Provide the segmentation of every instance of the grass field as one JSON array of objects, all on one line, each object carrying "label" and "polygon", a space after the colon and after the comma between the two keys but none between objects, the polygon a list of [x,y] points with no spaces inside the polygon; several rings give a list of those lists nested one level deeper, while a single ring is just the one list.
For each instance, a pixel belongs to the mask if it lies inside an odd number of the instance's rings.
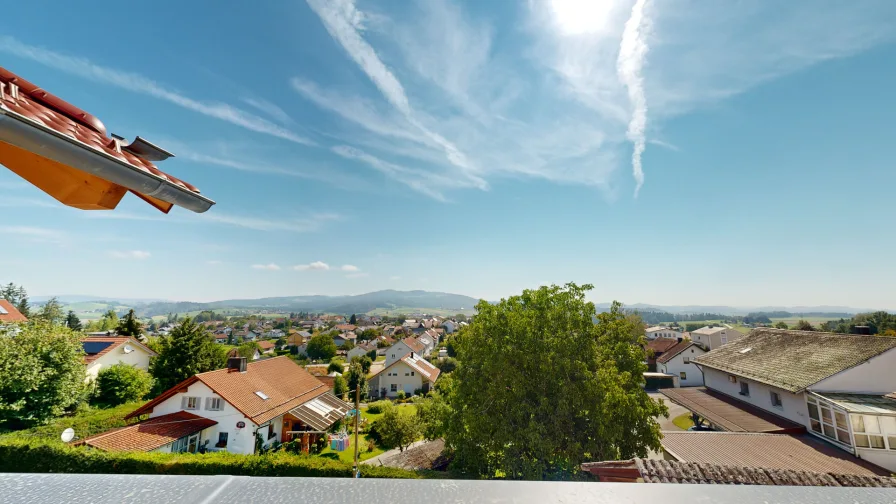
[{"label": "grass field", "polygon": [[[366,434],[359,434],[359,460],[363,461],[381,454],[385,451],[377,446],[374,450],[368,452],[369,442]],[[329,446],[321,452],[319,456],[341,460],[348,463],[352,463],[354,459],[354,444],[348,449],[341,452],[332,451]],[[366,408],[362,408],[361,414],[362,418],[367,420],[369,424],[381,418],[384,414],[374,414],[368,413]],[[416,408],[412,405],[397,406],[402,414],[412,415],[416,413]],[[353,423],[346,426],[349,433],[353,432]],[[354,437],[352,434],[352,443],[354,443]]]}]

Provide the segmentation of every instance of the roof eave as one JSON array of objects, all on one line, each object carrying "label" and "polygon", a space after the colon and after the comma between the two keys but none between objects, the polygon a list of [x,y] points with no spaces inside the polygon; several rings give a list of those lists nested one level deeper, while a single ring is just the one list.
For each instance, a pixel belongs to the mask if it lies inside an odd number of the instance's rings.
[{"label": "roof eave", "polygon": [[99,177],[138,193],[148,196],[200,213],[207,211],[215,202],[207,197],[179,186],[163,178],[135,167],[103,152],[92,148],[76,139],[67,136],[53,129],[24,117],[0,105],[0,140],[20,148],[37,153],[46,158]]},{"label": "roof eave", "polygon": [[747,379],[771,386],[796,394],[803,392],[815,383],[811,384],[804,387],[784,385],[761,378],[750,375],[746,375],[739,371],[730,369],[701,362],[695,360],[690,361],[699,366],[705,367],[746,378]]}]

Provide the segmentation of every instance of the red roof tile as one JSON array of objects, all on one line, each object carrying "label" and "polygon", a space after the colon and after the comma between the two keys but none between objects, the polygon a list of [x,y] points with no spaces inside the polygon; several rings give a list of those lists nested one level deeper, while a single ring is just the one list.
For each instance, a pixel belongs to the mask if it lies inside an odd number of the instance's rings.
[{"label": "red roof tile", "polygon": [[414,337],[407,337],[402,340],[407,346],[411,348],[411,350],[419,354],[422,354],[426,347]]},{"label": "red roof tile", "polygon": [[8,301],[4,299],[0,299],[0,323],[27,322],[28,319]]},{"label": "red roof tile", "polygon": [[257,343],[259,347],[262,351],[266,351],[274,349],[275,345],[274,342],[269,341],[265,340],[262,340]]},{"label": "red roof tile", "polygon": [[[176,394],[178,390],[200,381],[258,425],[262,424],[309,400],[329,390],[327,386],[286,356],[272,358],[248,363],[246,372],[242,373],[228,369],[224,369],[198,374],[173,387],[135,411],[129,414],[126,418],[131,418],[150,413],[155,406]],[[264,400],[255,392],[261,392],[269,398]]]},{"label": "red roof tile", "polygon": [[[136,169],[155,176],[196,194],[201,193],[195,186],[159,170],[152,162],[127,150],[128,143],[110,138],[106,134],[105,126],[95,117],[51,94],[32,83],[1,67],[0,68],[0,87],[5,87],[0,94],[0,107],[29,120],[79,142],[89,148],[112,157]],[[154,206],[167,213],[170,203],[163,202],[148,195],[131,190],[131,192]],[[17,85],[17,97],[13,97],[8,85]],[[167,208],[159,208],[159,202],[166,204]]]},{"label": "red roof tile", "polygon": [[665,363],[667,362],[688,348],[692,346],[696,346],[696,344],[688,340],[684,340],[679,343],[668,350],[665,351],[661,356],[657,358],[657,363]]},{"label": "red roof tile", "polygon": [[76,443],[76,445],[86,445],[106,451],[148,451],[156,449],[183,437],[190,435],[217,424],[217,421],[199,416],[185,411],[181,411],[150,419],[133,425],[113,430],[87,438]]},{"label": "red roof tile", "polygon": [[[157,353],[152,350],[133,338],[129,337],[114,337],[92,336],[81,339],[82,345],[85,343],[109,343],[109,345],[101,349],[95,353],[87,353],[84,358],[85,363],[91,363],[126,343],[132,344],[141,348],[152,356],[157,356]],[[85,344],[85,353],[87,347]]]},{"label": "red roof tile", "polygon": [[668,351],[680,343],[675,339],[658,338],[654,340],[648,341],[646,344],[646,348],[658,354],[663,353]]}]

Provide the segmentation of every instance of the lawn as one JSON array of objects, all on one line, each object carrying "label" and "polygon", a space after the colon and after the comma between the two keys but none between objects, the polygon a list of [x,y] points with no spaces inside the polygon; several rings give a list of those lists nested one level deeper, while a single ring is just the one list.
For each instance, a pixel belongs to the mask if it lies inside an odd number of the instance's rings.
[{"label": "lawn", "polygon": [[672,421],[676,426],[685,431],[694,425],[693,421],[692,421],[690,413],[685,413],[674,418]]},{"label": "lawn", "polygon": [[[344,451],[340,452],[335,452],[328,446],[318,455],[322,457],[337,459],[348,463],[352,463],[354,459],[354,446],[353,423],[346,426],[349,433],[351,433],[352,445]],[[363,461],[379,455],[385,451],[377,446],[373,451],[368,451],[369,440],[365,434],[359,433],[359,460]],[[362,418],[367,420],[369,424],[381,418],[383,414],[376,414],[368,413],[366,408],[362,408],[361,411]],[[411,415],[415,414],[416,408],[410,404],[398,406],[401,413]]]},{"label": "lawn", "polygon": [[60,435],[67,428],[73,428],[77,437],[82,439],[114,428],[126,425],[123,417],[143,404],[143,402],[126,403],[116,407],[106,409],[91,407],[74,415],[56,418],[47,424],[24,430],[6,432],[0,435],[12,437],[30,437],[49,441],[56,440],[61,442]]}]

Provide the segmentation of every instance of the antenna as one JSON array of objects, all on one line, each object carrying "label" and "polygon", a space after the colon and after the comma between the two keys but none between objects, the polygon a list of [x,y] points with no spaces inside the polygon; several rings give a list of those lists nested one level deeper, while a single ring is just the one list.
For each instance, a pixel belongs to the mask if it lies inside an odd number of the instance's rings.
[{"label": "antenna", "polygon": [[67,443],[73,440],[76,436],[75,437],[75,432],[73,428],[67,428],[62,432],[61,436],[61,440],[66,443]]}]

